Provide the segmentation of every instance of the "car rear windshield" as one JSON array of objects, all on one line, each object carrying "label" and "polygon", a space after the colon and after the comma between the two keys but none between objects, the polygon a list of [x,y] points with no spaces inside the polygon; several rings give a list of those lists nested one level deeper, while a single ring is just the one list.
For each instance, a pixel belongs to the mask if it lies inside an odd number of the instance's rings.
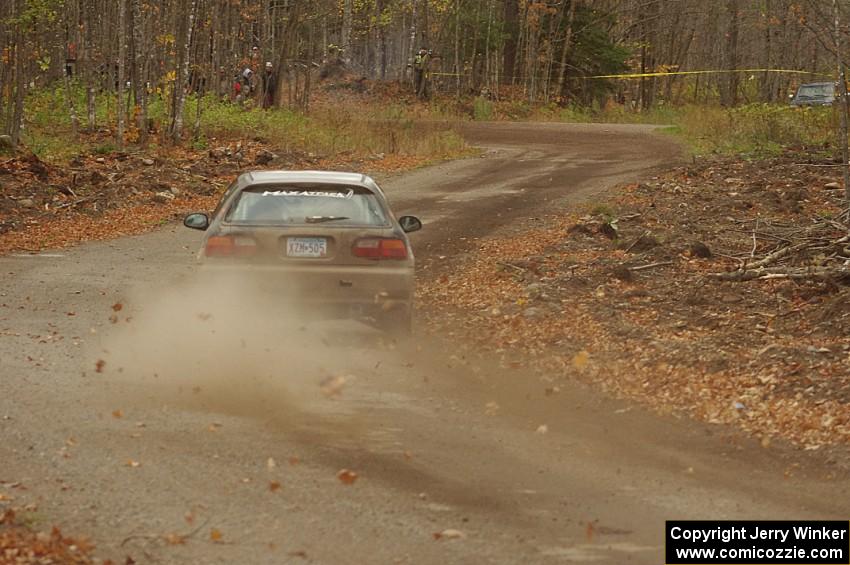
[{"label": "car rear windshield", "polygon": [[388,224],[387,217],[379,200],[373,193],[364,187],[343,185],[311,184],[288,184],[286,185],[266,185],[249,187],[243,190],[227,213],[225,221],[235,224],[256,225],[288,225],[323,224],[339,226],[383,226]]},{"label": "car rear windshield", "polygon": [[830,82],[825,84],[812,84],[800,86],[797,95],[798,98],[832,98],[834,95],[834,87]]}]

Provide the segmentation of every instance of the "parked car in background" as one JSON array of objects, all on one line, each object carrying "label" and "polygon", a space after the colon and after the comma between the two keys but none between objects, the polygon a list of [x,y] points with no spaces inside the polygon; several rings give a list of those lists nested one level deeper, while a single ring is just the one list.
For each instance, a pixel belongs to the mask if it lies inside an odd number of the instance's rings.
[{"label": "parked car in background", "polygon": [[414,256],[406,234],[422,228],[420,220],[412,216],[395,217],[378,185],[368,176],[355,173],[300,171],[263,171],[242,173],[225,192],[215,212],[210,215],[199,213],[188,215],[183,222],[187,227],[206,231],[200,254],[202,269],[208,276],[225,276],[248,288],[255,280],[275,302],[287,301],[311,319],[319,317],[350,318],[365,321],[392,333],[410,333],[414,291]]},{"label": "parked car in background", "polygon": [[832,105],[836,98],[835,91],[835,84],[831,82],[819,82],[817,83],[808,83],[800,85],[796,93],[791,100],[791,105],[796,106],[828,106]]}]

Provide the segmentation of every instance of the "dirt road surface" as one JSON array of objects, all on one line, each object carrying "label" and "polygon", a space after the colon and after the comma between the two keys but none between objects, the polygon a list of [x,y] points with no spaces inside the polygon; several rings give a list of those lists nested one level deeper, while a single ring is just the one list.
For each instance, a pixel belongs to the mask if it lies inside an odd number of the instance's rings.
[{"label": "dirt road surface", "polygon": [[[419,332],[411,343],[393,344],[369,328],[350,322],[289,321],[236,289],[198,288],[192,262],[201,235],[175,225],[150,234],[33,256],[0,258],[0,504],[31,505],[26,519],[36,527],[60,526],[66,533],[91,535],[100,555],[123,563],[128,555],[138,563],[661,563],[665,519],[846,519],[850,511],[849,483],[815,456],[778,445],[766,449],[728,429],[653,415],[571,383],[559,382],[560,393],[546,395],[546,377],[502,368],[456,341]],[[619,182],[636,181],[679,157],[673,142],[642,127],[577,125],[487,124],[467,127],[466,136],[486,150],[483,157],[439,165],[385,182],[385,189],[397,212],[419,214],[427,225],[414,239],[422,277],[437,276],[491,231],[533,223],[540,214],[552,214]]]}]

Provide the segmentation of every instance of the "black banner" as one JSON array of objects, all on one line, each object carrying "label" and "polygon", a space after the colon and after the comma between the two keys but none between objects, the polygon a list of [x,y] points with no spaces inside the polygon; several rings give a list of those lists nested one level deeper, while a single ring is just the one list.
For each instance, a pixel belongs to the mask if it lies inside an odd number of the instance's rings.
[{"label": "black banner", "polygon": [[850,522],[844,521],[666,521],[666,564],[671,565],[698,565],[709,564],[752,565],[796,564],[803,565],[850,565]]}]

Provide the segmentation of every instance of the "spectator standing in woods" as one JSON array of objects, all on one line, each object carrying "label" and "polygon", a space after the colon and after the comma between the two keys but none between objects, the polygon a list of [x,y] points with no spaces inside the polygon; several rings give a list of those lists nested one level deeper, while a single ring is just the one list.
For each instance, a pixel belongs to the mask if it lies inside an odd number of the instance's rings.
[{"label": "spectator standing in woods", "polygon": [[273,107],[277,88],[277,76],[271,62],[266,62],[263,78],[263,95],[262,108],[267,109]]},{"label": "spectator standing in woods", "polygon": [[242,90],[243,86],[241,79],[241,75],[238,73],[233,76],[232,83],[232,101],[233,101],[241,105],[243,100]]},{"label": "spectator standing in woods", "polygon": [[259,47],[255,45],[252,49],[250,61],[250,67],[258,72],[261,60],[260,54]]},{"label": "spectator standing in woods", "polygon": [[241,91],[244,96],[248,97],[254,90],[254,84],[253,77],[254,73],[250,67],[246,67],[241,73],[242,87]]},{"label": "spectator standing in woods", "polygon": [[425,47],[419,49],[413,61],[414,81],[414,88],[417,95],[421,100],[427,98],[428,92],[428,86],[427,84],[428,76],[427,72],[431,54]]},{"label": "spectator standing in woods", "polygon": [[66,53],[65,70],[66,76],[70,79],[74,79],[74,73],[76,66],[76,51],[77,51],[75,43],[72,42],[68,44]]}]

